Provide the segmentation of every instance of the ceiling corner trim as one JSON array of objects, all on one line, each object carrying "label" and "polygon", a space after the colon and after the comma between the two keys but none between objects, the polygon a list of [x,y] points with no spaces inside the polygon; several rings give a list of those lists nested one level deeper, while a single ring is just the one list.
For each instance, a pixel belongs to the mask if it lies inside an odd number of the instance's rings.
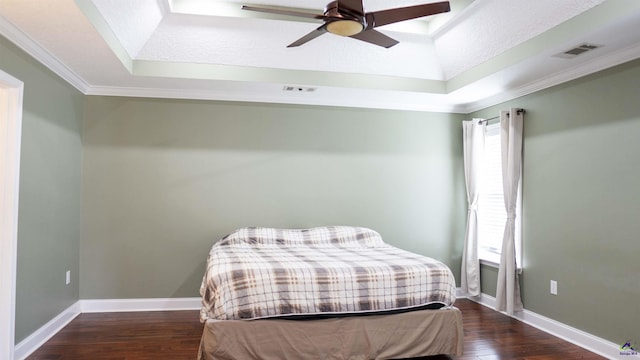
[{"label": "ceiling corner trim", "polygon": [[33,39],[23,32],[2,16],[0,16],[0,35],[5,37],[19,48],[24,51],[79,91],[85,95],[90,86],[82,77],[77,74],[56,57],[37,43]]},{"label": "ceiling corner trim", "polygon": [[75,0],[78,7],[98,32],[105,42],[127,70],[132,74],[133,66],[133,60],[105,20],[91,0]]},{"label": "ceiling corner trim", "polygon": [[159,9],[160,9],[163,16],[168,14],[172,12],[172,5],[173,1],[171,0],[157,0]]},{"label": "ceiling corner trim", "polygon": [[450,30],[454,27],[458,25],[475,12],[479,6],[483,5],[485,1],[475,0],[468,5],[464,7],[461,11],[457,12],[450,18],[446,20],[443,24],[436,28],[431,30],[430,33],[431,37],[435,40]]}]

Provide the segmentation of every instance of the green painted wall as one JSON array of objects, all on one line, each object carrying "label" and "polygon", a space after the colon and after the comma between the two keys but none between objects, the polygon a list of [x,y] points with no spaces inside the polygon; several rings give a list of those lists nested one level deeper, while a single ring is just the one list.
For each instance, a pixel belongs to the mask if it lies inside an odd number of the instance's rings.
[{"label": "green painted wall", "polygon": [[[16,342],[21,341],[79,299],[79,288],[78,284],[81,188],[81,121],[84,96],[54,74],[0,36],[0,69],[24,82],[24,88],[18,233],[16,309]],[[72,283],[65,286],[65,273],[68,269],[72,273]]]},{"label": "green painted wall", "polygon": [[[626,64],[474,113],[472,117],[489,117],[510,106],[525,108],[523,187],[523,243],[524,271],[522,275],[524,308],[616,343],[637,338],[640,321],[640,251],[638,245],[640,202],[639,178],[640,172],[640,60]],[[497,273],[483,268],[483,286],[494,292]],[[558,296],[549,295],[549,281],[558,280]]]},{"label": "green painted wall", "polygon": [[[322,107],[83,96],[3,38],[0,38],[0,68],[25,82],[25,95],[18,247],[17,342],[30,334],[79,298],[197,297],[207,251],[215,240],[240,226],[306,227],[333,224],[352,224],[376,228],[393,245],[444,260],[458,277],[465,213],[460,134],[460,115]],[[616,343],[638,335],[640,287],[637,236],[640,230],[637,182],[640,172],[637,154],[640,149],[640,61],[635,61],[471,114],[463,118],[496,116],[498,110],[512,106],[526,108],[524,175],[524,270],[521,281],[525,308]],[[485,291],[494,296],[496,271],[483,265],[482,280]],[[548,292],[550,279],[558,280],[559,296],[551,296]],[[64,286],[64,271],[72,270],[72,285]]]},{"label": "green painted wall", "polygon": [[106,97],[86,98],[83,131],[84,151],[84,231],[81,244],[81,298],[102,298],[186,297],[197,296],[208,250],[215,241],[240,226],[263,226],[298,228],[337,224],[366,226],[378,230],[387,242],[442,260],[458,273],[461,253],[460,239],[464,233],[464,191],[462,174],[460,128],[461,115],[323,107]]}]

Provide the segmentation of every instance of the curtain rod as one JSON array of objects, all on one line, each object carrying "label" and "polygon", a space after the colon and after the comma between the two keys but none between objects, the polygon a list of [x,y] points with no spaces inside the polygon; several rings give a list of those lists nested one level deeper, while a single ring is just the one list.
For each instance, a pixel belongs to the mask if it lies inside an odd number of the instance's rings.
[{"label": "curtain rod", "polygon": [[[481,120],[478,122],[479,124],[493,120],[500,118],[500,116],[496,116],[488,119]],[[522,114],[526,113],[525,109],[517,109],[517,114]],[[509,113],[507,113],[507,116],[509,116]]]}]

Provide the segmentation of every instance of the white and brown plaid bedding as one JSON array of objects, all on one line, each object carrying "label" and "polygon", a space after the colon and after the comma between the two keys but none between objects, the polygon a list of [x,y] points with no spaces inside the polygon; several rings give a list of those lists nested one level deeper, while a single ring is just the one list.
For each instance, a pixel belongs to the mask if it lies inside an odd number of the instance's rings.
[{"label": "white and brown plaid bedding", "polygon": [[228,235],[212,246],[207,262],[207,267],[200,290],[202,297],[201,322],[211,319],[225,320],[250,319],[290,315],[299,315],[374,312],[396,309],[407,309],[432,304],[452,305],[455,300],[455,281],[449,268],[439,261],[399,249],[383,242],[379,234],[373,230],[356,227],[336,226],[300,230],[263,228],[242,228]]}]

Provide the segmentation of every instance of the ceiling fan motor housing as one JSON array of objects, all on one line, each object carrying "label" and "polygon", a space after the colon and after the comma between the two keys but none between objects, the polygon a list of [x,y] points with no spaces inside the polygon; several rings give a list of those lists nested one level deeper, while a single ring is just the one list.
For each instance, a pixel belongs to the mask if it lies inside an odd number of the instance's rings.
[{"label": "ceiling fan motor housing", "polygon": [[361,14],[354,13],[348,9],[339,9],[338,1],[331,1],[325,8],[324,15],[330,18],[326,26],[327,31],[334,34],[342,36],[350,36],[358,34],[367,28],[366,18]]},{"label": "ceiling fan motor housing", "polygon": [[241,9],[291,16],[310,18],[325,21],[322,25],[290,44],[286,47],[296,47],[304,44],[327,32],[352,38],[386,48],[397,45],[398,41],[376,30],[376,27],[449,11],[450,9],[449,1],[444,1],[419,5],[389,9],[365,13],[362,0],[334,0],[326,5],[323,15],[284,9],[275,9],[244,5]]}]

